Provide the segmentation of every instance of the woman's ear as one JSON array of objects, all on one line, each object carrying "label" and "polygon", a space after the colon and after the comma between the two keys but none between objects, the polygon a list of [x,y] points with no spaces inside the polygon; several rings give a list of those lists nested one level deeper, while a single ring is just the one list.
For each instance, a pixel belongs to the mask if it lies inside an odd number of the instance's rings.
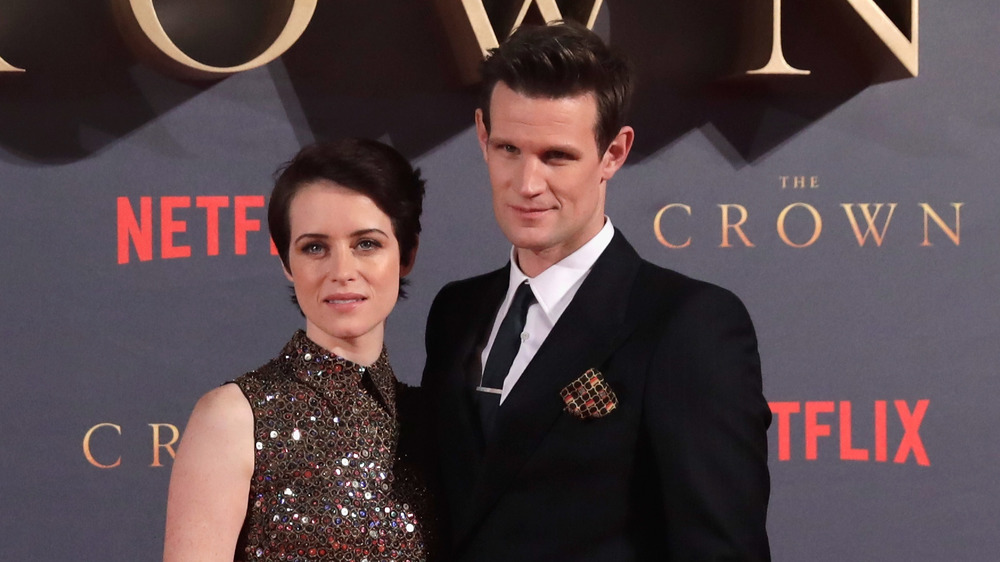
[{"label": "woman's ear", "polygon": [[401,260],[400,273],[400,278],[407,276],[412,271],[419,246],[419,236],[417,236],[413,247],[409,253],[406,260]]}]

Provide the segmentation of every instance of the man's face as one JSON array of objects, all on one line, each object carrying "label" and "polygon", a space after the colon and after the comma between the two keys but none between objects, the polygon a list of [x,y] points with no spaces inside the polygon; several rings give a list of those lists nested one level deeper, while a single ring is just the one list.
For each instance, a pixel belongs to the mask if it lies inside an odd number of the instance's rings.
[{"label": "man's face", "polygon": [[604,223],[606,181],[623,165],[632,141],[632,130],[625,126],[604,154],[598,152],[595,137],[597,106],[595,96],[590,93],[556,99],[529,97],[516,92],[500,81],[492,93],[490,108],[491,131],[487,135],[481,111],[477,111],[477,133],[491,179],[493,207],[500,228],[517,249],[518,262],[525,274],[534,276],[579,248],[599,232]]}]

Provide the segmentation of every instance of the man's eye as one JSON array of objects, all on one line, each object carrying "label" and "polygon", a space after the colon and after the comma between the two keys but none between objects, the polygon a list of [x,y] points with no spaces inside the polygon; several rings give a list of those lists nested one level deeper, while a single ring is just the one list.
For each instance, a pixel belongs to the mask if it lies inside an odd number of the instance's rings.
[{"label": "man's eye", "polygon": [[507,144],[502,144],[504,145],[500,145],[501,150],[502,150],[507,153],[514,154],[518,152],[517,148],[515,146]]}]

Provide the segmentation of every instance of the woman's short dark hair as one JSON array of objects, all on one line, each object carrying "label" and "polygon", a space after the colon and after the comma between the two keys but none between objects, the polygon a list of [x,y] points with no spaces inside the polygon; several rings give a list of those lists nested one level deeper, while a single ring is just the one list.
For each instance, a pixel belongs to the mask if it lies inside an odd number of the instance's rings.
[{"label": "woman's short dark hair", "polygon": [[289,213],[291,201],[300,190],[312,183],[325,180],[368,197],[390,218],[394,234],[399,246],[401,265],[408,266],[418,242],[425,182],[420,175],[400,153],[390,146],[374,140],[351,138],[341,140],[316,143],[302,148],[293,159],[281,166],[276,173],[276,179],[268,207],[268,227],[282,263],[288,270],[291,229]]},{"label": "woman's short dark hair", "polygon": [[481,67],[482,85],[480,105],[486,130],[490,131],[490,99],[497,83],[502,82],[514,91],[530,97],[560,98],[593,92],[597,103],[597,122],[595,126],[595,136],[599,152],[604,152],[624,125],[632,94],[632,73],[630,65],[624,56],[609,47],[593,32],[575,22],[561,22],[548,25],[525,25],[520,27],[499,47],[491,50]]}]

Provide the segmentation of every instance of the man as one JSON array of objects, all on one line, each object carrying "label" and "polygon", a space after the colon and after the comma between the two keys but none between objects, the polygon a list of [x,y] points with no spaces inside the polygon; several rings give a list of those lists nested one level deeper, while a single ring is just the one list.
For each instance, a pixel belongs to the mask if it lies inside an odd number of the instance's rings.
[{"label": "man", "polygon": [[604,215],[606,184],[626,161],[635,132],[623,123],[631,89],[628,65],[584,27],[566,24],[521,28],[483,64],[484,98],[475,118],[478,137],[490,175],[495,219],[513,246],[510,263],[498,271],[445,286],[433,304],[427,324],[427,359],[423,382],[429,407],[436,498],[444,518],[445,559],[471,561],[769,560],[765,523],[769,486],[765,447],[770,411],[763,397],[755,333],[744,306],[732,293],[643,261]]}]

